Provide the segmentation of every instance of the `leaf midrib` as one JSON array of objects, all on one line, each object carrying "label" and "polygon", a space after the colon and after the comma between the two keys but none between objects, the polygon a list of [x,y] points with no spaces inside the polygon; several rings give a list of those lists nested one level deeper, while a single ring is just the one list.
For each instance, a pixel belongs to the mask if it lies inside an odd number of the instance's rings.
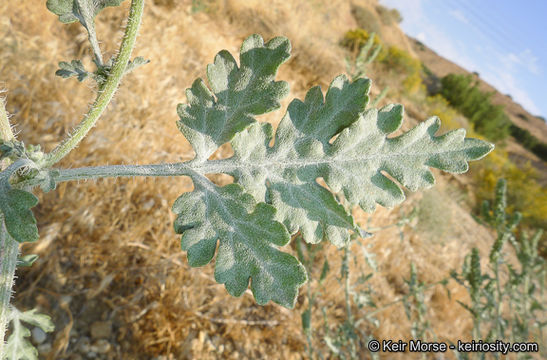
[{"label": "leaf midrib", "polygon": [[300,158],[289,161],[284,161],[271,157],[267,157],[261,162],[254,161],[250,162],[238,160],[232,158],[208,161],[197,165],[193,169],[203,174],[222,173],[232,174],[236,171],[251,171],[257,169],[272,169],[281,167],[285,169],[294,168],[302,168],[310,166],[332,165],[339,167],[339,164],[358,163],[372,161],[388,161],[394,158],[422,157],[426,157],[456,153],[461,153],[466,148],[459,148],[433,152],[413,153],[376,153],[365,157],[342,159],[339,157],[330,157],[313,160],[304,159]]}]

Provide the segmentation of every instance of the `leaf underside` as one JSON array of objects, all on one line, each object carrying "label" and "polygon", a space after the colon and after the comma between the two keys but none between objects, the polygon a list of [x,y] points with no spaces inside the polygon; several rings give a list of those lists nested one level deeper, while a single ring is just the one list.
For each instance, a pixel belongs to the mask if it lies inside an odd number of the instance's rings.
[{"label": "leaf underside", "polygon": [[85,19],[86,17],[90,17],[94,18],[100,11],[109,6],[118,6],[125,0],[47,0],[46,7],[53,13],[58,16],[60,21],[64,23],[71,23],[79,20],[85,27],[89,19]]},{"label": "leaf underside", "polygon": [[[435,182],[430,167],[454,173],[467,172],[468,161],[480,159],[492,150],[493,146],[480,140],[466,138],[463,128],[435,137],[441,121],[434,116],[400,136],[387,138],[401,127],[404,112],[402,105],[389,105],[379,110],[366,109],[370,82],[367,78],[351,82],[344,76],[335,77],[324,97],[320,87],[311,88],[303,101],[296,99],[291,102],[275,133],[270,124],[257,122],[254,116],[277,109],[281,98],[288,92],[287,84],[273,81],[278,67],[287,60],[290,45],[287,39],[276,38],[265,44],[260,36],[252,35],[242,44],[240,68],[228,52],[221,51],[206,71],[212,91],[198,79],[187,92],[188,105],[179,105],[179,128],[192,145],[196,155],[191,164],[197,168],[210,166],[211,172],[225,173],[234,177],[234,184],[219,188],[201,174],[192,175],[195,191],[180,196],[172,207],[176,215],[175,230],[182,235],[182,249],[186,251],[191,266],[203,266],[211,261],[218,246],[215,269],[215,280],[225,284],[229,294],[240,296],[251,282],[251,289],[258,303],[263,305],[270,300],[287,307],[294,306],[298,288],[307,280],[304,268],[294,257],[278,250],[290,241],[290,235],[300,232],[307,242],[314,244],[326,239],[340,248],[349,242],[349,231],[359,231],[348,207],[341,204],[333,192],[350,205],[358,205],[366,211],[373,211],[377,204],[390,207],[404,201],[404,194],[400,185],[414,191],[432,186]],[[217,148],[230,141],[235,154],[226,160],[207,160]],[[328,188],[320,185],[317,180],[322,178]]]}]

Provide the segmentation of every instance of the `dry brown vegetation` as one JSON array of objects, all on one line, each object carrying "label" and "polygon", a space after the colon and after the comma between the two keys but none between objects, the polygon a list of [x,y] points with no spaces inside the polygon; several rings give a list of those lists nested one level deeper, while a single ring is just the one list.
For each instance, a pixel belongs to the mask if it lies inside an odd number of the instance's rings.
[{"label": "dry brown vegetation", "polygon": [[[302,294],[294,311],[271,304],[262,307],[255,304],[249,291],[240,298],[232,298],[214,281],[212,264],[195,270],[189,267],[172,227],[173,217],[169,207],[180,193],[193,189],[189,178],[163,179],[126,179],[63,184],[54,192],[40,195],[40,205],[35,209],[40,231],[40,242],[23,248],[24,253],[36,253],[41,257],[31,269],[18,271],[15,304],[22,308],[37,307],[54,318],[56,330],[39,349],[46,359],[86,359],[92,346],[106,351],[97,358],[112,359],[179,359],[248,358],[297,359],[305,357],[306,342],[299,319],[307,301]],[[174,162],[193,158],[192,150],[175,125],[177,103],[185,101],[184,90],[197,77],[204,76],[205,66],[221,48],[236,53],[245,36],[257,32],[266,37],[285,35],[292,41],[293,55],[277,76],[291,83],[291,98],[302,98],[310,85],[321,84],[324,89],[334,76],[344,72],[344,50],[338,45],[344,33],[356,26],[348,0],[292,2],[275,0],[270,2],[234,0],[197,2],[204,6],[195,11],[196,2],[173,0],[149,0],[135,53],[150,59],[152,63],[129,75],[96,128],[61,165],[66,168],[102,164]],[[43,144],[48,152],[77,123],[93,98],[93,89],[72,79],[66,81],[54,75],[57,62],[80,57],[91,63],[84,32],[76,25],[63,25],[45,9],[44,1],[0,1],[0,83],[7,91],[7,104],[21,141]],[[395,229],[381,231],[371,241],[381,270],[371,280],[378,304],[389,303],[407,291],[402,277],[408,277],[410,261],[416,263],[421,281],[431,283],[447,276],[451,268],[459,268],[464,255],[475,245],[487,254],[493,235],[472,220],[465,194],[455,186],[460,183],[437,172],[438,187],[420,194],[409,194],[409,199],[400,209],[379,209],[373,216],[372,225],[380,226],[396,222],[400,210],[409,210],[422,204],[425,208],[414,228],[406,228],[403,242]],[[464,289],[450,283],[453,299],[449,300],[441,286],[427,293],[430,320],[440,340],[470,339],[471,320],[455,300],[467,301]],[[322,324],[321,308],[325,308],[332,325],[342,322],[344,309],[342,289],[337,279],[341,254],[330,245],[326,249],[332,269],[313,313],[315,324]],[[410,325],[400,304],[379,313],[380,327],[363,324],[378,339],[408,339]],[[129,3],[125,2],[123,8],[106,9],[98,18],[98,31],[104,51],[112,53],[121,36],[121,24]],[[405,48],[406,39],[397,27],[383,29],[384,40]],[[259,119],[277,124],[282,112]],[[432,210],[428,204],[433,193],[442,198]],[[356,211],[357,220],[364,224],[369,216]],[[359,4],[374,11],[375,0]],[[216,155],[225,156],[230,150],[225,148]],[[316,346],[325,350],[325,344],[317,340]],[[406,117],[407,123],[423,120]],[[323,330],[317,326],[318,340]]]}]

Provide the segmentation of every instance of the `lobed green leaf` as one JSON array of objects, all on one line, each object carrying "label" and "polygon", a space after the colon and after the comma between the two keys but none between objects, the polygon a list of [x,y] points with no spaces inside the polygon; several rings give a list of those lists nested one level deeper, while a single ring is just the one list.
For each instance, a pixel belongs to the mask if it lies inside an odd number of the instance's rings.
[{"label": "lobed green leaf", "polygon": [[63,78],[77,77],[78,81],[82,82],[90,76],[90,73],[86,70],[84,66],[80,60],[72,60],[70,63],[66,62],[59,62],[59,69],[54,74]]},{"label": "lobed green leaf", "polygon": [[30,337],[31,333],[23,323],[24,322],[40,328],[45,332],[50,332],[54,330],[54,325],[49,316],[38,313],[36,309],[22,312],[12,306],[10,315],[12,326],[12,330],[5,346],[5,359],[14,360],[38,360],[38,351],[27,338]]},{"label": "lobed green leaf", "polygon": [[278,127],[274,148],[268,146],[272,138],[272,127],[268,124],[251,126],[246,132],[242,132],[231,142],[234,149],[234,159],[239,165],[230,174],[252,194],[258,199],[266,201],[278,209],[276,218],[285,224],[291,233],[301,232],[306,242],[317,243],[327,238],[340,248],[350,240],[348,230],[356,228],[352,217],[342,205],[337,202],[331,192],[316,183],[317,176],[310,174],[307,182],[302,172],[307,171],[303,163],[322,159],[324,149],[330,147],[329,140],[341,130],[356,120],[368,104],[369,79],[360,79],[351,83],[343,76],[339,76],[332,83],[324,100],[320,87],[314,87],[308,92],[304,101],[294,100],[289,106],[287,113]]},{"label": "lobed green leaf", "polygon": [[317,178],[323,178],[333,192],[342,192],[351,204],[359,205],[366,211],[373,211],[376,205],[393,206],[405,200],[403,191],[391,178],[413,191],[434,185],[434,178],[428,167],[434,167],[451,172],[458,173],[466,171],[468,161],[478,159],[492,150],[492,145],[478,140],[465,138],[465,131],[459,130],[439,136],[434,136],[440,125],[438,118],[431,118],[403,135],[391,139],[386,136],[398,129],[402,123],[403,109],[402,105],[389,105],[379,110],[373,109],[363,111],[366,104],[358,99],[365,99],[370,84],[362,79],[350,84],[345,77],[338,77],[331,85],[324,100],[319,88],[314,88],[309,91],[304,102],[295,99],[289,106],[287,113],[279,125],[273,147],[268,147],[273,137],[271,126],[267,124],[254,124],[236,136],[232,143],[234,151],[233,168],[229,173],[250,193],[260,200],[270,203],[278,209],[277,219],[283,222],[291,232],[301,231],[306,241],[315,243],[327,238],[337,246],[343,246],[348,238],[347,231],[355,228],[352,218],[327,190],[317,185]]},{"label": "lobed green leaf", "polygon": [[192,145],[196,153],[196,159],[204,161],[221,145],[231,140],[236,133],[242,130],[255,121],[254,116],[266,113],[279,108],[279,101],[288,94],[288,84],[283,81],[274,81],[279,66],[289,58],[290,44],[286,38],[277,37],[264,44],[263,38],[258,35],[252,35],[243,42],[240,53],[240,68],[230,53],[224,50],[217,54],[213,63],[207,66],[207,75],[212,91],[205,85],[202,79],[197,79],[187,93],[188,104],[181,104],[177,107],[180,119],[177,123],[180,130]]},{"label": "lobed green leaf", "polygon": [[[298,288],[306,279],[305,270],[298,260],[278,249],[288,243],[290,234],[300,232],[307,243],[317,243],[326,238],[340,248],[348,243],[350,230],[361,236],[369,235],[356,225],[350,211],[332,193],[345,197],[344,203],[361,206],[365,211],[373,211],[376,205],[393,206],[404,200],[403,186],[413,191],[432,186],[435,180],[429,168],[433,167],[457,174],[468,170],[468,161],[480,159],[493,149],[493,145],[476,139],[466,139],[463,128],[436,137],[440,124],[439,118],[431,118],[398,137],[387,137],[401,127],[404,110],[401,105],[389,105],[379,110],[366,109],[370,84],[369,79],[357,79],[351,83],[344,75],[335,78],[324,97],[319,86],[309,90],[304,101],[292,100],[274,136],[272,125],[257,123],[254,116],[279,108],[279,100],[289,91],[286,83],[273,81],[278,68],[287,59],[290,45],[287,39],[277,37],[265,44],[260,36],[252,35],[242,44],[239,68],[229,52],[221,51],[206,71],[212,91],[199,78],[187,92],[188,104],[178,105],[179,128],[192,145],[197,157],[188,165],[197,172],[192,177],[195,189],[192,193],[184,194],[174,203],[173,210],[177,215],[175,230],[182,235],[182,248],[187,251],[190,266],[206,265],[214,256],[218,241],[215,277],[233,295],[240,296],[252,280],[251,288],[258,303],[263,304],[270,300],[289,307],[294,305]],[[223,173],[233,176],[235,184],[219,188],[204,177],[205,173]],[[232,158],[220,160],[207,160],[214,151],[229,140],[234,151]],[[321,178],[329,188],[319,184]]]},{"label": "lobed green leaf", "polygon": [[290,241],[290,237],[284,226],[274,220],[275,208],[264,203],[257,204],[251,195],[244,193],[240,185],[234,184],[218,187],[205,179],[194,179],[196,186],[193,192],[183,194],[174,203],[173,210],[177,217],[175,221],[175,231],[182,235],[181,243],[182,249],[188,251],[188,261],[191,266],[201,266],[211,262],[219,241],[215,269],[215,278],[217,282],[225,284],[227,291],[234,296],[241,296],[248,287],[251,279],[251,289],[257,302],[262,305],[271,300],[286,307],[294,307],[298,289],[306,280],[306,271],[297,259],[286,253],[279,251],[278,247],[286,245]]}]

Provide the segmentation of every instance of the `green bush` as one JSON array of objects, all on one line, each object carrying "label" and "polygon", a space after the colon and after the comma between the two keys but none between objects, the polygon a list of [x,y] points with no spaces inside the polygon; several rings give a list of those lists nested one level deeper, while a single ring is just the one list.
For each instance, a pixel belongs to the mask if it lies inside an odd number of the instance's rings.
[{"label": "green bush", "polygon": [[513,124],[510,126],[511,134],[519,143],[520,143],[525,147],[529,149],[531,149],[535,147],[535,146],[539,144],[539,140],[532,135],[528,130],[524,129],[521,128]]},{"label": "green bush", "polygon": [[499,141],[504,139],[509,135],[511,122],[501,106],[492,104],[490,100],[493,93],[489,93],[479,90],[477,81],[474,81],[470,75],[449,74],[441,79],[442,84],[441,93],[450,103],[454,107],[467,117],[473,125],[476,131],[484,135],[489,139],[493,141]]},{"label": "green bush", "polygon": [[507,211],[510,213],[517,211],[523,215],[523,225],[547,229],[547,187],[540,185],[540,175],[537,170],[528,164],[522,167],[516,166],[508,157],[508,152],[498,149],[482,162],[474,167],[477,171],[475,173],[475,181],[476,185],[475,190],[479,203],[488,198],[495,188],[497,180],[504,177],[507,181],[509,189],[508,194],[508,204]]},{"label": "green bush", "polygon": [[547,161],[547,144],[541,142],[527,130],[519,127],[513,124],[511,124],[510,128],[511,134],[518,142],[541,158],[542,160]]},{"label": "green bush", "polygon": [[[501,179],[496,182],[494,201],[484,200],[480,218],[476,218],[479,222],[495,230],[497,235],[487,259],[488,270],[484,271],[480,264],[485,262],[476,246],[465,258],[461,272],[452,269],[451,276],[456,282],[465,287],[469,295],[469,302],[457,302],[472,315],[473,322],[472,339],[483,339],[488,342],[498,339],[507,339],[512,342],[536,341],[536,349],[529,352],[538,352],[537,342],[544,340],[543,331],[547,324],[543,321],[546,305],[544,294],[545,288],[546,262],[538,250],[543,232],[539,229],[532,236],[518,228],[523,215],[517,212],[511,214],[506,211],[510,200],[507,196],[507,180]],[[507,243],[512,245],[518,265],[506,256],[507,252],[504,248]],[[532,359],[531,354],[522,353],[526,356],[519,356],[515,359]],[[469,359],[469,357],[458,357],[458,359]],[[475,357],[480,360],[485,357]]]},{"label": "green bush", "polygon": [[383,60],[386,64],[395,70],[403,72],[407,75],[411,75],[415,73],[420,73],[422,66],[420,60],[413,57],[406,51],[395,46],[391,46],[388,50],[387,57]]},{"label": "green bush", "polygon": [[547,161],[547,144],[545,143],[539,143],[538,145],[534,146],[534,148],[532,150],[536,155],[545,161]]}]

